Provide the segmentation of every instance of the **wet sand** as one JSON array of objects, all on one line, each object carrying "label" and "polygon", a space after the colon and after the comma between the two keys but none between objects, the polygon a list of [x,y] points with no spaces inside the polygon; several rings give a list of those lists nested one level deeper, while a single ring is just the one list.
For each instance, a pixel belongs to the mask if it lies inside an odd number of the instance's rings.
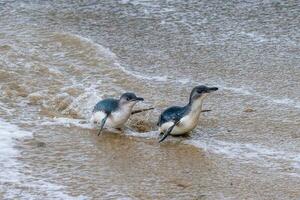
[{"label": "wet sand", "polygon": [[[296,199],[300,196],[299,177],[288,177],[284,174],[274,173],[267,168],[261,168],[249,163],[239,163],[232,159],[222,157],[205,150],[196,148],[192,146],[173,142],[166,142],[158,145],[157,140],[124,136],[125,135],[104,133],[99,138],[94,131],[74,127],[66,128],[56,128],[54,133],[51,127],[46,126],[38,131],[33,140],[27,140],[22,148],[22,161],[27,167],[26,171],[34,170],[34,178],[65,186],[65,193],[71,196],[83,195],[93,199],[100,197],[104,199],[126,198],[133,199]],[[44,145],[39,145],[41,141],[46,141]],[[45,133],[51,131],[51,135]],[[72,136],[72,143],[69,142]]]}]

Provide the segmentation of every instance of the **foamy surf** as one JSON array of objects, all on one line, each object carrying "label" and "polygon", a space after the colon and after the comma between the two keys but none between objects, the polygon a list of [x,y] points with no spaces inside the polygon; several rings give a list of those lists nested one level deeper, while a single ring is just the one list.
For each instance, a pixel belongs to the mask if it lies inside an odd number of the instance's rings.
[{"label": "foamy surf", "polygon": [[75,43],[73,42],[77,43],[76,42],[88,49],[93,48],[91,49],[96,49],[97,55],[100,57],[104,57],[109,60],[113,61],[118,58],[117,57],[112,51],[104,46],[94,42],[94,41],[90,39],[79,35],[66,32],[56,32],[55,34],[54,32],[54,37],[58,39],[60,41],[65,41]]},{"label": "foamy surf", "polygon": [[1,183],[0,191],[5,199],[39,199],[41,194],[50,199],[57,199],[78,200],[89,199],[83,196],[74,197],[67,195],[64,191],[64,187],[62,186],[47,182],[47,181],[37,179],[30,175],[25,175],[27,170],[23,164],[18,159],[21,155],[19,150],[15,148],[16,141],[20,142],[24,139],[29,139],[32,137],[32,133],[27,131],[22,130],[17,126],[4,121],[0,118],[0,155],[1,153],[0,162],[1,169],[0,172],[0,185]]},{"label": "foamy surf", "polygon": [[132,128],[127,128],[124,133],[125,133],[125,135],[133,137],[136,137],[148,139],[157,139],[158,137],[158,132],[156,131],[141,132],[137,132],[131,129]]},{"label": "foamy surf", "polygon": [[287,168],[293,172],[286,172],[283,174],[300,177],[300,156],[298,153],[281,150],[275,149],[270,147],[266,147],[258,144],[244,143],[236,143],[218,140],[211,138],[210,139],[198,140],[187,140],[183,142],[183,143],[195,146],[195,147],[203,149],[208,152],[209,152],[225,156],[231,159],[237,159],[241,161],[241,162],[250,163],[263,167],[269,167],[275,170],[281,171]]},{"label": "foamy surf", "polygon": [[[178,143],[190,145],[203,150],[207,152],[207,153],[211,153],[224,156],[226,158],[233,159],[243,163],[250,163],[260,167],[270,167],[274,170],[281,171],[289,167],[289,172],[283,173],[288,175],[300,177],[300,155],[294,152],[267,147],[259,144],[243,143],[223,141],[212,138],[205,137],[200,139],[193,139],[183,138],[169,137],[167,142]],[[53,126],[76,127],[80,128],[93,130],[97,130],[98,127],[92,124],[87,120],[76,119],[62,118],[56,118],[51,121],[45,122],[41,122],[40,125],[45,126]],[[117,132],[110,129],[105,129],[118,134],[122,134],[129,137],[149,139],[153,140],[157,140],[159,137],[158,131],[155,130],[143,132],[138,132],[133,129],[127,125],[122,132]]]},{"label": "foamy surf", "polygon": [[[192,87],[196,85],[203,84],[201,82],[193,80],[190,78],[176,78],[165,75],[157,76],[153,74],[149,75],[128,69],[131,67],[126,67],[122,64],[117,55],[108,48],[102,45],[95,42],[91,39],[78,35],[70,33],[64,32],[66,33],[55,33],[55,37],[60,37],[69,38],[69,40],[73,40],[79,43],[87,48],[91,48],[95,50],[99,56],[103,57],[108,60],[109,60],[111,65],[120,70],[127,75],[134,77],[140,80],[150,81],[154,81],[158,83],[178,84],[189,87]],[[240,87],[234,87],[219,80],[213,83],[221,89],[227,90],[235,94],[246,96],[253,96],[259,99],[263,102],[266,102],[270,104],[275,104],[293,108],[300,109],[300,102],[293,99],[287,98],[283,98],[279,99],[274,97],[259,93],[252,88],[242,86]]]},{"label": "foamy surf", "polygon": [[6,113],[6,114],[11,115],[14,110],[15,109],[8,108],[4,103],[0,102],[0,110]]},{"label": "foamy surf", "polygon": [[[55,126],[72,127],[76,127],[84,129],[97,130],[98,130],[99,127],[96,125],[91,123],[90,120],[84,119],[76,119],[66,118],[60,117],[62,118],[54,118],[50,120],[38,122],[33,124],[37,125],[46,126]],[[131,127],[125,126],[124,131],[122,132],[119,131],[111,128],[107,128],[103,129],[111,132],[121,133],[123,133],[128,136],[138,137],[147,138],[157,138],[157,133],[156,131],[142,132],[144,133],[134,131]]]},{"label": "foamy surf", "polygon": [[17,169],[18,163],[19,162],[15,159],[20,155],[18,150],[14,148],[16,138],[17,139],[22,139],[27,137],[31,137],[32,135],[31,133],[26,131],[22,131],[16,126],[6,122],[0,119],[0,155],[1,153],[0,162],[1,166],[0,177],[0,182],[3,184],[9,182],[19,181],[17,180],[20,175]]},{"label": "foamy surf", "polygon": [[102,45],[95,42],[91,39],[75,34],[64,32],[66,33],[55,33],[56,38],[57,37],[61,37],[68,38],[75,41],[80,43],[86,47],[95,49],[98,54],[99,57],[103,57],[111,62],[111,64],[115,67],[119,69],[123,72],[128,75],[133,76],[136,78],[144,80],[152,80],[161,82],[166,81],[168,80],[167,76],[147,76],[137,72],[129,70],[122,65],[119,60],[116,54],[109,49]]},{"label": "foamy surf", "polygon": [[142,80],[155,81],[161,82],[165,82],[169,79],[168,78],[167,76],[147,76],[137,72],[132,71],[127,69],[122,65],[118,62],[113,63],[126,74]]},{"label": "foamy surf", "polygon": [[80,119],[76,119],[66,118],[60,117],[62,118],[54,118],[51,120],[46,121],[38,123],[42,126],[56,126],[73,127],[77,127],[85,129],[91,129],[95,128],[89,121],[89,120]]}]

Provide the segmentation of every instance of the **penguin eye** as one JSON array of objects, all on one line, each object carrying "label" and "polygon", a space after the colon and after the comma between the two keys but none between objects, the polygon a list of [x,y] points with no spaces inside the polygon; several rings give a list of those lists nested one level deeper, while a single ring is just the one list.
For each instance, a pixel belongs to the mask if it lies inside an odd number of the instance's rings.
[{"label": "penguin eye", "polygon": [[129,101],[130,101],[130,97],[127,97],[126,100]]}]

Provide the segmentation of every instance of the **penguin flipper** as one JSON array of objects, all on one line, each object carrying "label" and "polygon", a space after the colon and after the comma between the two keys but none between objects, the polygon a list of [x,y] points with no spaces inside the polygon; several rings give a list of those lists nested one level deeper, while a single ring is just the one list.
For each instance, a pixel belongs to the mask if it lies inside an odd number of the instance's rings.
[{"label": "penguin flipper", "polygon": [[109,115],[110,114],[106,114],[106,116],[102,119],[100,129],[98,133],[98,137],[100,135],[103,128]]},{"label": "penguin flipper", "polygon": [[168,128],[167,132],[163,135],[159,141],[159,143],[160,143],[165,140],[172,131],[175,126],[178,125],[178,124],[180,120],[179,120],[175,122],[174,123],[171,127]]}]

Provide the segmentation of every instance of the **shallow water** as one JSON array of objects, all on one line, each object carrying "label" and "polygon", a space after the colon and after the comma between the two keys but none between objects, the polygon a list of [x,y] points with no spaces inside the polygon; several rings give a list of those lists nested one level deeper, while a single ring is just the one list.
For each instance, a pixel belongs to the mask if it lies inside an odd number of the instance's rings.
[{"label": "shallow water", "polygon": [[[41,1],[0,1],[0,148],[3,155],[0,159],[0,198],[5,199],[229,199],[300,199],[300,95],[300,20],[299,16],[300,6],[297,1],[230,2],[212,1],[200,2],[123,0],[119,1],[79,1],[58,1],[54,3]],[[221,88],[205,100],[204,108],[213,110],[202,115],[198,128],[188,137],[169,137],[162,145],[157,143],[158,134],[155,125],[159,113],[170,104],[182,105],[187,101],[190,90],[200,83]],[[106,133],[97,138],[95,128],[86,123],[96,102],[105,97],[116,97],[126,91],[132,91],[145,98],[145,102],[138,104],[137,108],[155,107],[155,111],[134,115],[127,124],[123,134]]]}]

